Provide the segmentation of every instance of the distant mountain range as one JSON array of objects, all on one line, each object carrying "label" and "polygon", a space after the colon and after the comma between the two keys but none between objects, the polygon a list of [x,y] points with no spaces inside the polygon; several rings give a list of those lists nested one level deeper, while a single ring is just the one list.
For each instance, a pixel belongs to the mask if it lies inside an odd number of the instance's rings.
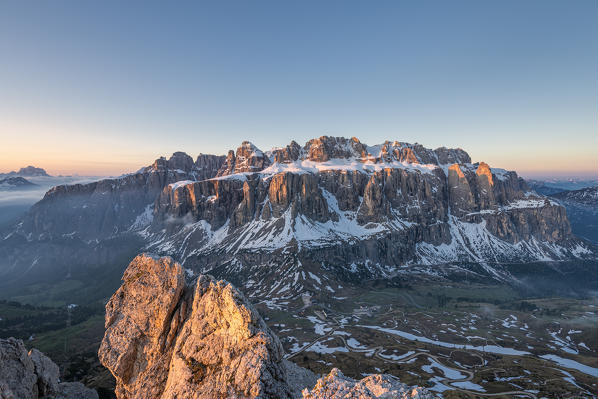
[{"label": "distant mountain range", "polygon": [[598,244],[598,185],[593,187],[589,187],[577,190],[563,191],[552,195],[553,198],[566,207],[568,216],[571,222],[574,233]]},{"label": "distant mountain range", "polygon": [[589,206],[598,207],[598,185],[594,187],[589,187],[577,190],[565,191],[558,193],[553,195],[553,197],[563,201],[574,202],[578,204],[588,205]]},{"label": "distant mountain range", "polygon": [[30,189],[38,187],[38,185],[33,183],[22,177],[11,177],[1,178],[0,176],[0,190],[17,190]]},{"label": "distant mountain range", "polygon": [[226,156],[200,154],[196,160],[179,151],[169,159],[161,158],[136,173],[86,184],[64,185],[53,188],[0,240],[0,275],[4,281],[51,279],[90,269],[106,272],[105,265],[121,263],[143,249],[176,258],[192,273],[209,273],[233,282],[251,296],[293,295],[305,291],[325,291],[332,295],[339,284],[356,284],[364,280],[408,273],[439,273],[439,265],[477,264],[479,272],[498,279],[510,278],[495,265],[507,263],[575,259],[595,257],[592,247],[572,234],[565,208],[554,200],[536,193],[514,172],[493,168],[483,162],[472,164],[469,155],[461,149],[428,149],[418,144],[388,141],[371,147],[355,138],[319,137],[301,146],[294,141],[285,147],[263,152],[248,141]]},{"label": "distant mountain range", "polygon": [[544,180],[528,179],[526,181],[530,187],[539,194],[550,195],[566,191],[577,190],[595,186],[598,186],[598,179],[576,179],[571,178],[567,179],[548,179]]},{"label": "distant mountain range", "polygon": [[0,178],[19,176],[22,177],[48,177],[50,176],[44,169],[32,166],[28,166],[19,169],[19,171],[12,171],[4,174],[0,173]]}]

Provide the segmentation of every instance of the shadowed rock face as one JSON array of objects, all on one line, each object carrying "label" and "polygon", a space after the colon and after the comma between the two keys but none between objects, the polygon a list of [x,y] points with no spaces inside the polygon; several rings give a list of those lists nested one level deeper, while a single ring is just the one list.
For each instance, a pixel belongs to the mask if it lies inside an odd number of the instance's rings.
[{"label": "shadowed rock face", "polygon": [[[66,234],[73,234],[85,240],[94,240],[118,235],[134,229],[136,224],[140,226],[147,221],[139,220],[148,206],[152,207],[156,198],[166,185],[183,180],[201,180],[214,177],[225,158],[211,155],[200,155],[195,163],[190,156],[182,152],[175,152],[170,159],[159,158],[151,165],[135,173],[112,179],[107,179],[85,184],[65,185],[57,186],[48,191],[42,200],[35,204],[24,218],[19,230],[31,235],[31,238],[42,240],[60,238]],[[151,217],[151,212],[147,215]]]},{"label": "shadowed rock face", "polygon": [[[159,258],[144,254],[136,257],[125,271],[122,285],[106,305],[106,332],[99,351],[100,360],[114,375],[117,383],[116,392],[118,398],[266,398],[279,399],[301,397],[302,388],[306,398],[325,397],[337,398],[346,397],[367,398],[404,396],[380,396],[387,392],[407,392],[407,387],[386,376],[373,376],[361,382],[355,382],[336,371],[310,391],[316,379],[312,373],[283,359],[283,350],[279,340],[244,296],[230,284],[201,274],[186,286],[183,268],[169,257]],[[429,397],[425,390],[417,389],[418,396],[403,397]],[[355,393],[355,396],[340,396],[341,391],[345,394]],[[325,392],[328,396],[319,395]]]},{"label": "shadowed rock face", "polygon": [[59,383],[59,367],[38,350],[33,349],[28,353],[22,341],[14,338],[0,339],[0,398],[5,399],[99,399],[96,391],[87,388],[82,384],[77,382],[65,383]]},{"label": "shadowed rock face", "polygon": [[448,169],[449,205],[450,205],[452,214],[459,216],[469,213],[475,209],[476,205],[470,184],[469,184],[468,180],[458,164],[453,164]]},{"label": "shadowed rock face", "polygon": [[0,244],[0,285],[12,280],[27,281],[51,281],[71,273],[71,264],[83,268],[82,273],[93,273],[94,268],[122,262],[122,258],[129,258],[140,251],[144,241],[137,233],[148,227],[152,220],[154,203],[164,187],[181,180],[188,181],[202,180],[214,177],[224,161],[224,156],[200,154],[195,162],[186,153],[176,152],[170,159],[159,158],[151,165],[141,169],[135,173],[85,184],[65,185],[57,186],[49,190],[41,201],[32,206],[30,210],[10,231],[3,234]]}]

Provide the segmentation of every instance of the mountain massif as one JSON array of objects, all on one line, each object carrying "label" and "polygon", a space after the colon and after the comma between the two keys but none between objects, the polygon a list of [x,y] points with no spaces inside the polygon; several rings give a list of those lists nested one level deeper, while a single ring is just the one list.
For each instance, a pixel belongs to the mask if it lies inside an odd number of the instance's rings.
[{"label": "mountain massif", "polygon": [[469,155],[461,149],[428,149],[418,144],[390,141],[371,147],[354,138],[320,137],[300,146],[297,142],[265,152],[247,141],[226,156],[200,155],[195,160],[180,151],[132,174],[82,185],[55,186],[14,228],[4,234],[0,243],[0,275],[7,281],[71,274],[73,267],[93,268],[145,250],[174,257],[193,273],[208,273],[230,280],[250,295],[291,295],[306,290],[326,290],[333,294],[339,281],[351,282],[409,272],[416,267],[433,272],[436,265],[467,262],[479,265],[491,276],[508,279],[494,264],[593,257],[591,246],[572,235],[565,209],[555,201],[532,191],[516,173],[490,167],[485,163],[472,163]]}]

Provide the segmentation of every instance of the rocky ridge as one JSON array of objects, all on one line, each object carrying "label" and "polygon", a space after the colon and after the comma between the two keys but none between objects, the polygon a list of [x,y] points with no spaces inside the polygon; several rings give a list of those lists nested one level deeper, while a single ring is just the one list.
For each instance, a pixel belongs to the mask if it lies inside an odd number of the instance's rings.
[{"label": "rocky ridge", "polygon": [[200,154],[195,161],[185,153],[176,152],[168,160],[163,157],[158,159],[151,165],[140,170],[136,173],[125,175],[118,178],[101,180],[93,183],[56,186],[48,191],[42,200],[35,204],[19,225],[18,230],[40,240],[56,238],[75,232],[77,236],[85,240],[92,240],[112,237],[128,231],[145,227],[151,221],[152,215],[151,208],[163,188],[174,182],[202,180],[214,176],[224,157]]},{"label": "rocky ridge", "polygon": [[100,360],[115,376],[117,383],[116,393],[118,398],[291,398],[296,397],[325,398],[428,398],[432,396],[423,388],[409,388],[389,376],[371,376],[359,382],[347,378],[336,370],[309,389],[315,382],[315,375],[283,359],[283,350],[278,338],[268,327],[258,313],[245,297],[230,284],[205,275],[186,279],[183,267],[170,258],[141,254],[132,261],[123,276],[123,284],[106,305],[106,332],[99,351]]},{"label": "rocky ridge", "polygon": [[424,398],[433,396],[424,389],[419,387],[410,387],[402,383],[396,378],[390,375],[370,375],[358,381],[343,375],[341,371],[334,367],[327,376],[320,378],[314,388],[310,390],[304,388],[303,395],[303,399],[309,399],[328,398],[332,399],[351,398],[380,398],[393,399]]},{"label": "rocky ridge", "polygon": [[37,187],[37,185],[21,177],[12,177],[2,178],[0,175],[0,190],[18,190],[29,189]]},{"label": "rocky ridge", "polygon": [[86,388],[83,384],[76,382],[59,382],[59,367],[42,353],[36,349],[27,352],[23,342],[14,338],[0,339],[0,399],[35,399],[39,398],[50,399],[99,399],[96,391]]}]

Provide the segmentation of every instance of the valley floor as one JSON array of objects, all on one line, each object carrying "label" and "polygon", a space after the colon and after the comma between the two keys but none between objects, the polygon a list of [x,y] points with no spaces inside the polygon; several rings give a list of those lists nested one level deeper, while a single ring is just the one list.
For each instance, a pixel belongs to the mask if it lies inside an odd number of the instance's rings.
[{"label": "valley floor", "polygon": [[[273,298],[255,301],[260,313],[281,339],[289,359],[317,373],[328,373],[332,367],[338,367],[348,376],[360,378],[370,373],[387,373],[397,376],[406,384],[425,386],[447,398],[502,397],[557,398],[598,396],[598,300],[594,298],[538,297],[524,296],[507,286],[472,283],[449,283],[445,282],[374,283],[362,288],[346,288],[335,286],[335,293],[328,295],[319,292],[292,298]],[[0,337],[15,336],[26,340],[26,345],[42,350],[60,365],[63,380],[79,380],[99,390],[101,399],[113,397],[114,380],[97,360],[97,349],[103,334],[103,300],[70,307],[68,302],[49,301],[46,308],[17,302],[1,301],[0,306]]]},{"label": "valley floor", "polygon": [[269,316],[269,322],[284,344],[289,359],[317,373],[326,373],[332,366],[341,368],[346,374],[358,379],[370,373],[389,373],[399,377],[403,383],[425,386],[446,397],[508,397],[513,396],[534,398],[595,397],[598,393],[598,303],[595,299],[535,298],[511,300],[518,295],[507,287],[457,284],[443,286],[428,285],[370,290],[346,290],[331,301],[324,297],[295,300],[264,301],[259,305],[261,313]]}]

